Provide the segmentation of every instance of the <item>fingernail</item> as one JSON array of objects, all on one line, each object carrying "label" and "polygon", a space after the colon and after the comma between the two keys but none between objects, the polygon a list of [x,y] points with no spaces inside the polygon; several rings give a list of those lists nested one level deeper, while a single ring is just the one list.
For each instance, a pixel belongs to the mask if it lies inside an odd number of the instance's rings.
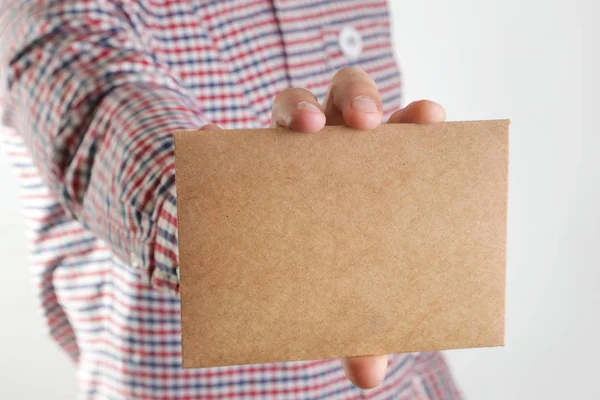
[{"label": "fingernail", "polygon": [[364,96],[357,96],[352,102],[352,108],[358,111],[367,113],[371,113],[380,112],[375,101],[368,97]]},{"label": "fingernail", "polygon": [[311,112],[320,113],[321,111],[318,107],[311,103],[304,101],[302,101],[296,104],[296,110],[301,111],[306,111]]},{"label": "fingernail", "polygon": [[291,124],[292,119],[292,115],[287,113],[283,114],[279,114],[276,119],[277,124],[278,126],[287,127]]},{"label": "fingernail", "polygon": [[358,111],[372,113],[379,112],[379,108],[377,108],[377,104],[371,98],[364,96],[359,96],[352,101],[352,108]]}]

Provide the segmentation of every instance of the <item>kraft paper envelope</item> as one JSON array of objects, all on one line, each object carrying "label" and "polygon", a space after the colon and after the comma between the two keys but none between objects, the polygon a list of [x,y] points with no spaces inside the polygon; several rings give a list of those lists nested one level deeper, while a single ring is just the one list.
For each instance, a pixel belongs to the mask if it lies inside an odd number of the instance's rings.
[{"label": "kraft paper envelope", "polygon": [[476,121],[421,125],[407,124],[385,125],[368,132],[330,126],[317,134],[297,134],[283,129],[183,132],[175,133],[183,355],[183,367],[192,368],[435,350],[503,345],[504,333],[506,212],[507,208],[508,121]]}]

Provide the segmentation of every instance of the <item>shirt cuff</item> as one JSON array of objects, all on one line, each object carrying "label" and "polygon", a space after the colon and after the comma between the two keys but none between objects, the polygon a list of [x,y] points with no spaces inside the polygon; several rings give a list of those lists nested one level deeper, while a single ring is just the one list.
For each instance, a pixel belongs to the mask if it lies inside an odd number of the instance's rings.
[{"label": "shirt cuff", "polygon": [[179,294],[179,265],[178,252],[176,188],[174,180],[167,189],[164,197],[161,202],[157,205],[157,214],[156,224],[151,234],[151,240],[143,245],[141,250],[142,260],[142,279],[156,289],[172,293]]}]

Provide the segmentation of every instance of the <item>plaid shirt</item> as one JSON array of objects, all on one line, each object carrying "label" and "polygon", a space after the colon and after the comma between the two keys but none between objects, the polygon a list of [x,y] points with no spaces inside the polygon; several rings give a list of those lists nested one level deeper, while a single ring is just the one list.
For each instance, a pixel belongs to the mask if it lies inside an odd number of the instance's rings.
[{"label": "plaid shirt", "polygon": [[[387,2],[376,0],[276,0],[205,0],[185,1],[163,0],[35,0],[5,2],[1,10],[2,62],[5,87],[5,124],[10,127],[3,144],[19,178],[36,290],[51,335],[77,363],[81,398],[188,399],[246,398],[359,399],[453,399],[460,398],[440,353],[407,354],[391,356],[386,380],[376,390],[362,391],[349,384],[337,359],[190,370],[181,369],[180,306],[178,297],[176,196],[172,132],[196,129],[209,122],[229,129],[268,126],[272,100],[277,93],[289,87],[306,87],[322,100],[333,72],[347,65],[359,65],[374,78],[383,97],[386,117],[400,105],[400,77],[391,48]],[[343,30],[353,32],[352,51],[345,51]]]}]

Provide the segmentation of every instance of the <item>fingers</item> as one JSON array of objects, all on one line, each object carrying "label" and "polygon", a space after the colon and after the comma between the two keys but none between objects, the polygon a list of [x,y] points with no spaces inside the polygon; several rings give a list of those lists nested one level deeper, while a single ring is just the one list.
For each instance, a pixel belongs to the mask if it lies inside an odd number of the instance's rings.
[{"label": "fingers", "polygon": [[404,108],[397,111],[389,118],[388,123],[416,123],[421,124],[443,122],[446,118],[446,113],[444,108],[440,104],[426,100],[421,100],[410,104]]},{"label": "fingers", "polygon": [[372,129],[378,126],[382,122],[383,113],[381,97],[374,81],[369,75],[359,68],[353,67],[348,67],[342,69],[334,75],[330,84],[324,107],[327,118],[327,125],[346,125],[353,128],[364,130]]},{"label": "fingers", "polygon": [[294,131],[298,132],[313,133],[318,131],[325,126],[326,119],[316,98],[311,93],[304,89],[293,88],[285,90],[277,95],[273,103],[272,112],[271,126],[275,127],[279,126],[283,127],[287,127]]},{"label": "fingers", "polygon": [[[381,122],[383,115],[381,97],[373,80],[370,76],[360,69],[355,67],[347,67],[336,73],[332,80],[322,109],[315,97],[305,89],[293,88],[281,92],[274,100],[272,111],[272,127],[280,126],[287,127],[294,131],[310,133],[318,132],[326,125],[345,125],[356,129],[367,130],[377,127]],[[394,113],[387,123],[433,123],[445,121],[446,115],[444,108],[433,101],[422,100],[410,104],[406,107]]]},{"label": "fingers", "polygon": [[209,130],[218,130],[222,129],[217,125],[213,124],[208,124],[203,126],[198,130],[202,131]]},{"label": "fingers", "polygon": [[344,125],[354,128],[364,130],[373,129],[381,123],[383,114],[381,98],[374,81],[368,74],[358,68],[350,67],[342,69],[334,75],[331,81],[323,110],[313,95],[306,90],[295,88],[285,90],[276,97],[273,103],[271,125],[273,127],[280,126],[287,127],[294,131],[312,133],[316,132],[323,128],[325,124],[332,125]]},{"label": "fingers", "polygon": [[379,355],[377,356],[368,356],[354,357],[342,359],[342,364],[347,378],[356,386],[363,389],[370,389],[379,385],[385,379],[388,360],[387,355]]}]

